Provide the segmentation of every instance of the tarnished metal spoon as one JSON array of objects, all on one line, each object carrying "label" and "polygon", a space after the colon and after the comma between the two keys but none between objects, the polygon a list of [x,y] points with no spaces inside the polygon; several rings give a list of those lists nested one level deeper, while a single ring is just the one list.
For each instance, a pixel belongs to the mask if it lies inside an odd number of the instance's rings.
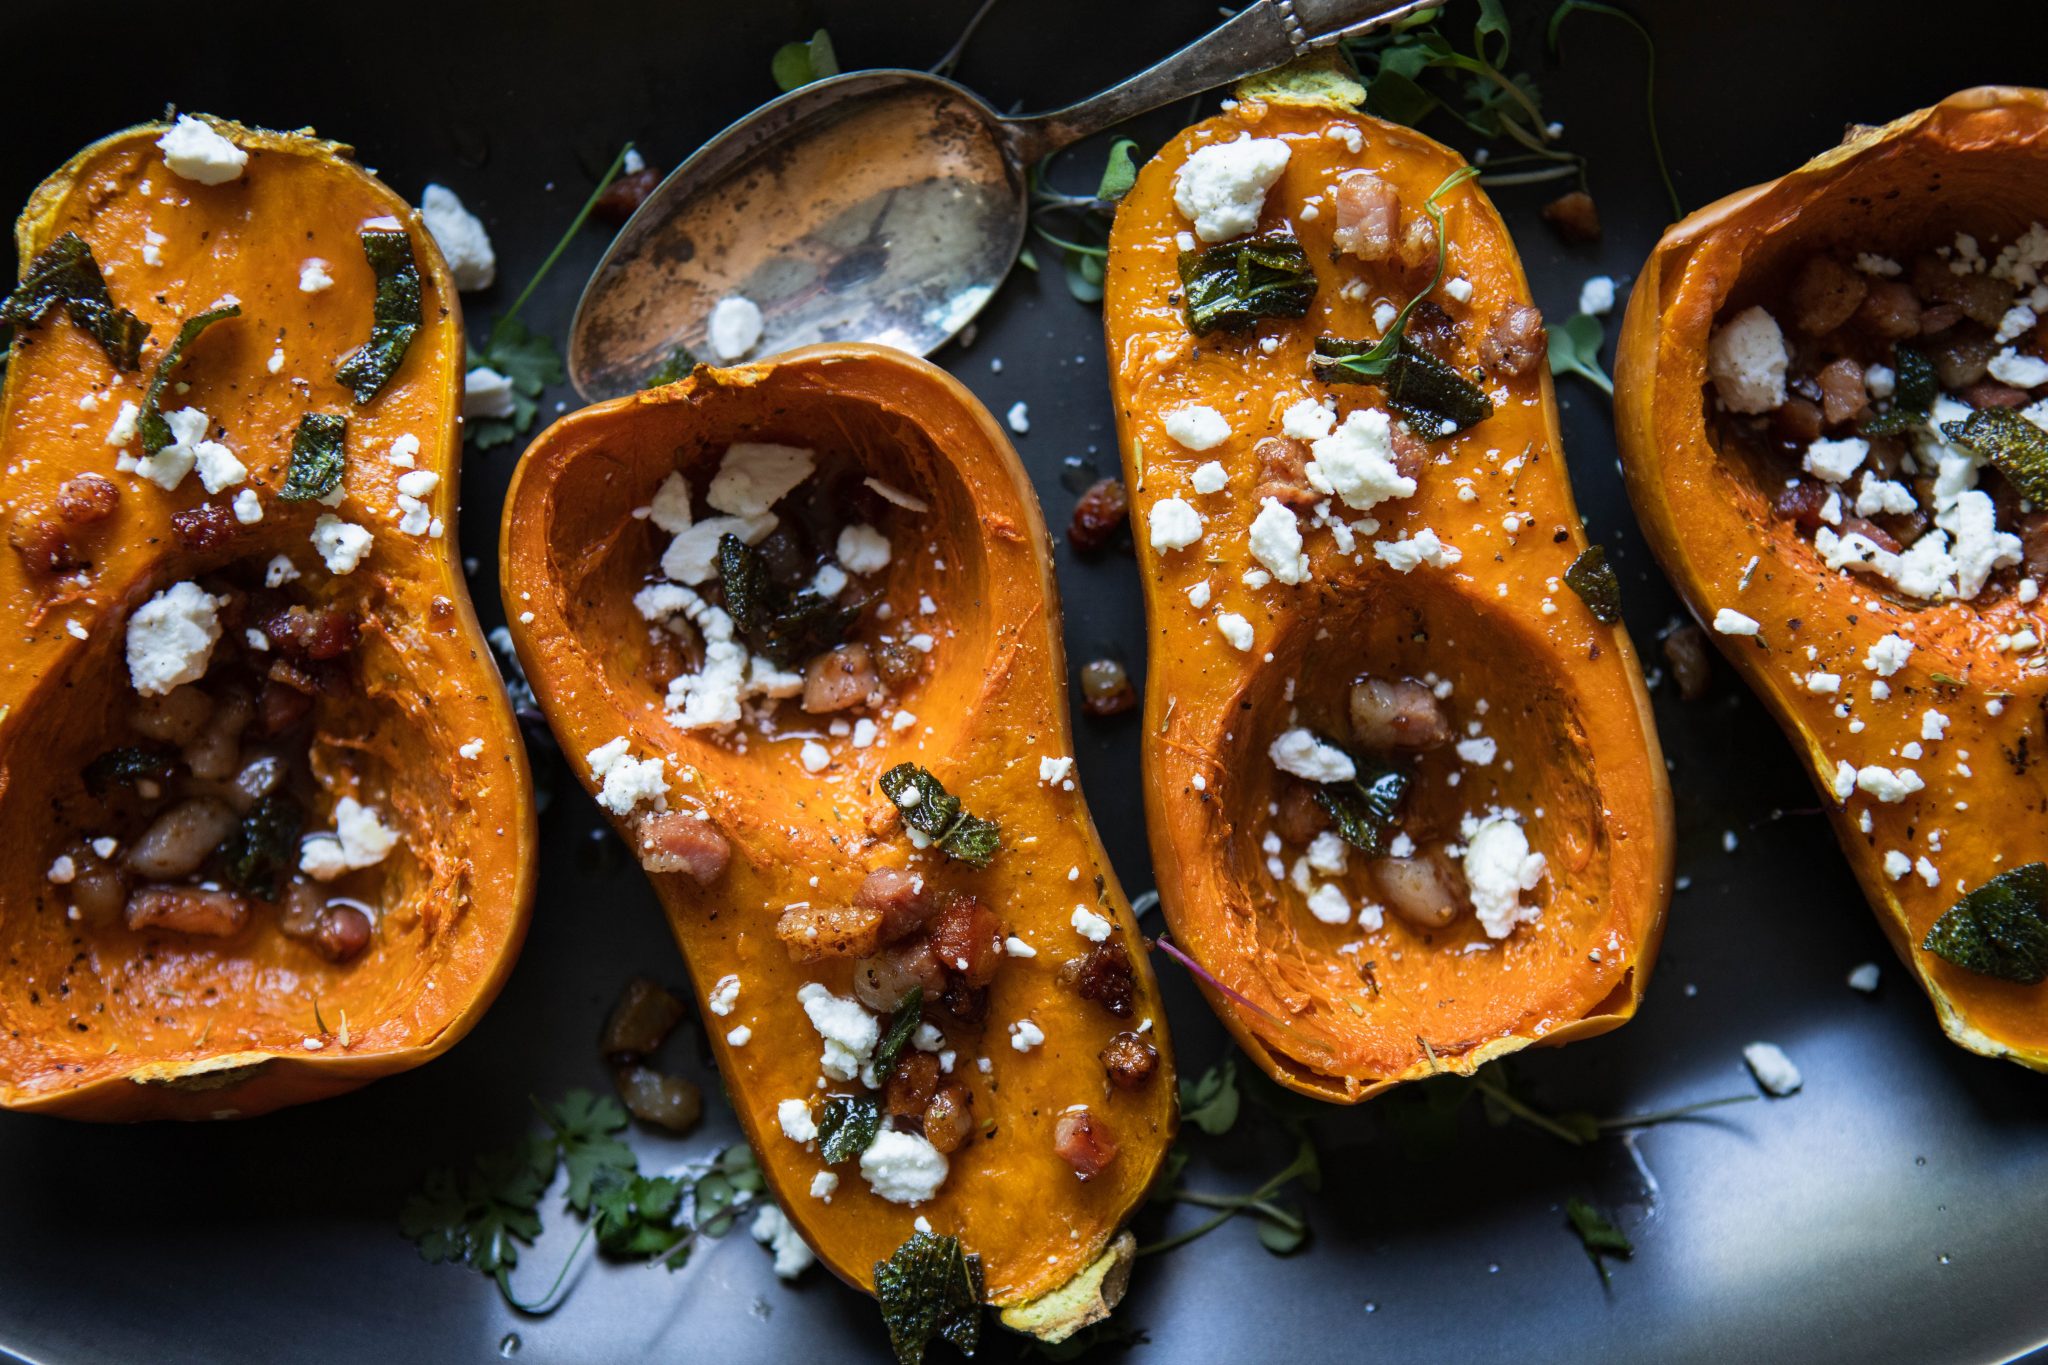
[{"label": "tarnished metal spoon", "polygon": [[1400,18],[1439,0],[1257,0],[1216,29],[1131,79],[1071,107],[1034,117],[1002,118],[976,95],[951,81],[910,69],[865,70],[815,82],[768,103],[714,137],[663,181],[623,228],[584,290],[571,330],[568,364],[577,392],[592,401],[637,389],[681,347],[709,361],[705,326],[715,304],[737,294],[759,306],[765,327],[749,358],[821,341],[867,340],[926,355],[956,334],[989,300],[1016,258],[1029,222],[1027,169],[1046,155],[1130,117],[1228,83]]}]

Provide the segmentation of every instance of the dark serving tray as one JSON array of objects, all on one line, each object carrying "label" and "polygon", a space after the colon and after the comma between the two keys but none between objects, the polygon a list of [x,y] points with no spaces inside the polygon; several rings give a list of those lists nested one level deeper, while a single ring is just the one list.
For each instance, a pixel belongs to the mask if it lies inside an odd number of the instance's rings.
[{"label": "dark serving tray", "polygon": [[[1326,1177],[1300,1254],[1270,1255],[1243,1220],[1141,1265],[1121,1318],[1145,1334],[1137,1360],[1995,1361],[2048,1343],[2048,1079],[1953,1048],[1887,949],[1778,730],[1724,668],[1712,697],[1691,707],[1655,692],[1678,801],[1681,875],[1660,965],[1639,1019],[1617,1033],[1513,1063],[1522,1091],[1550,1107],[1620,1115],[1751,1089],[1740,1048],[1756,1038],[1782,1043],[1806,1074],[1802,1092],[1576,1149],[1524,1125],[1487,1127],[1472,1106],[1455,1132],[1421,1143],[1381,1105],[1315,1119]],[[887,1359],[875,1307],[816,1270],[788,1288],[743,1232],[703,1247],[681,1273],[592,1265],[551,1317],[521,1317],[477,1274],[424,1264],[396,1229],[396,1210],[427,1168],[506,1141],[532,1121],[527,1097],[605,1084],[593,1036],[622,981],[641,970],[680,982],[684,970],[648,886],[570,778],[543,759],[542,880],[527,950],[494,1010],[447,1058],[346,1097],[241,1124],[112,1128],[0,1115],[0,1357],[36,1362],[539,1361]],[[238,0],[177,7],[14,0],[0,11],[7,65],[0,201],[15,203],[76,148],[167,103],[343,138],[409,198],[432,179],[453,185],[491,226],[502,262],[496,292],[467,300],[474,335],[507,303],[625,138],[664,168],[768,95],[774,48],[828,25],[846,65],[927,65],[968,18],[970,0],[537,3],[316,7]],[[1658,108],[1679,191],[1689,207],[1791,168],[1856,122],[1881,122],[1971,83],[2048,81],[2048,11],[2009,0],[1788,5],[1772,0],[1637,0],[1659,43]],[[1608,233],[1597,249],[1566,249],[1536,218],[1545,187],[1497,192],[1547,314],[1570,314],[1584,276],[1633,271],[1667,219],[1645,132],[1641,46],[1618,24],[1575,18],[1560,66],[1540,50],[1548,2],[1516,9],[1518,43],[1570,145],[1584,153]],[[1097,309],[1073,301],[1054,272],[1015,277],[981,319],[978,342],[938,356],[998,411],[1028,401],[1032,431],[1017,442],[1054,524],[1064,525],[1082,472],[1116,466]],[[1202,0],[1004,0],[970,46],[958,75],[1002,107],[1047,108],[1106,85],[1219,20]],[[1591,528],[1621,568],[1631,629],[1647,653],[1679,608],[1645,551],[1620,488],[1607,399],[1570,378],[1559,384],[1575,485]],[[1149,887],[1134,717],[1079,722],[1079,765],[1105,840],[1132,895]],[[1083,561],[1059,550],[1072,665],[1106,652],[1143,667],[1140,597],[1127,553]],[[469,453],[461,530],[480,613],[500,620],[492,551],[514,449]],[[1247,1189],[1285,1161],[1282,1141],[1249,1117],[1226,1139],[1191,1138],[1193,1184]],[[1561,1212],[1574,1194],[1612,1208],[1638,1248],[1604,1289]],[[1222,1056],[1222,1034],[1176,967],[1161,961],[1185,1074]],[[604,237],[586,231],[527,313],[559,336]],[[682,1141],[634,1133],[647,1167],[703,1156],[735,1132],[716,1100],[702,1129]],[[557,1214],[518,1279],[537,1294],[574,1237],[574,1220]],[[1183,108],[1132,128],[1147,153],[1192,114]],[[1866,959],[1886,967],[1874,998],[1849,990],[1844,975]],[[1147,1236],[1195,1221],[1184,1209],[1140,1217]],[[1091,188],[1099,150],[1072,165],[1073,188]],[[983,1355],[1010,1359],[1018,1344],[998,1331]]]}]

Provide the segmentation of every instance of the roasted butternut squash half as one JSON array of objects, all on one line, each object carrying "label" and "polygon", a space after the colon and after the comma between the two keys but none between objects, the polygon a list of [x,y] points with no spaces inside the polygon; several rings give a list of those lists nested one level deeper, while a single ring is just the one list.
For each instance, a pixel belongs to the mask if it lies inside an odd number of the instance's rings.
[{"label": "roasted butternut squash half", "polygon": [[[1284,1086],[1334,1102],[1359,1102],[1399,1082],[1614,1028],[1635,1012],[1659,941],[1672,859],[1669,795],[1636,656],[1588,550],[1567,478],[1538,318],[1505,228],[1456,155],[1422,135],[1357,114],[1342,100],[1271,84],[1171,141],[1142,171],[1118,211],[1108,254],[1105,312],[1120,440],[1151,632],[1143,736],[1151,846],[1172,937],[1198,965],[1209,1001],[1252,1058]],[[1566,581],[1595,582],[1590,605]]]},{"label": "roasted butternut squash half", "polygon": [[1796,171],[1703,208],[1666,232],[1641,273],[1626,315],[1617,361],[1618,422],[1629,492],[1661,563],[1717,644],[1779,719],[1819,786],[1840,843],[1895,949],[1930,997],[1946,1034],[1971,1051],[2048,1067],[2047,787],[2039,761],[2048,670],[2040,586],[2048,572],[2048,185],[2048,92],[1980,87],[1879,128],[1862,129]]},{"label": "roasted butternut squash half", "polygon": [[702,1001],[720,1071],[779,1204],[824,1262],[860,1289],[921,1222],[980,1258],[986,1300],[1063,1333],[1076,1319],[1043,1311],[1046,1296],[1129,1255],[1112,1243],[1163,1161],[1177,1113],[1165,1020],[1138,930],[1075,784],[1057,604],[1042,516],[1017,456],[983,407],[939,369],[884,347],[812,347],[757,366],[698,370],[684,382],[597,405],[558,421],[526,451],[505,508],[502,585],[520,658],[565,752],[652,876]]},{"label": "roasted butternut squash half", "polygon": [[493,998],[522,940],[530,900],[535,832],[524,748],[466,592],[453,537],[463,341],[455,292],[432,240],[405,203],[331,142],[191,117],[129,129],[87,148],[36,191],[16,228],[24,279],[0,315],[14,330],[0,417],[10,549],[0,552],[0,597],[12,626],[0,675],[0,814],[13,846],[0,875],[0,1105],[93,1119],[231,1117],[331,1095],[437,1056],[463,1035]]}]

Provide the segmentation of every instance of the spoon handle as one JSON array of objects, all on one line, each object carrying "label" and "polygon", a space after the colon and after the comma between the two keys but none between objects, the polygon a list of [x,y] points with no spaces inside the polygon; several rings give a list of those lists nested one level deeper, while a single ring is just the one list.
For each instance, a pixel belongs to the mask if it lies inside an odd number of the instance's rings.
[{"label": "spoon handle", "polygon": [[1131,117],[1283,64],[1320,48],[1394,22],[1442,0],[1256,0],[1229,20],[1156,64],[1109,89],[1069,107],[1040,115],[1004,120],[1012,153],[1023,166]]}]

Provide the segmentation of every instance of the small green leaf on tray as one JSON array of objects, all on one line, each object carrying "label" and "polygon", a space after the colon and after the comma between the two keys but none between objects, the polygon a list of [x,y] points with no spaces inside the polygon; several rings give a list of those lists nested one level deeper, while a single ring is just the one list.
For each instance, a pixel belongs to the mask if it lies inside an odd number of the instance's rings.
[{"label": "small green leaf on tray", "polygon": [[2020,984],[2035,985],[2048,978],[2048,878],[2048,864],[2037,861],[2001,873],[1964,895],[1935,922],[1923,941],[1922,948],[1965,970]]},{"label": "small green leaf on tray", "polygon": [[632,1174],[637,1162],[630,1148],[616,1136],[628,1123],[627,1111],[614,1099],[579,1089],[569,1091],[560,1102],[543,1110],[543,1116],[553,1132],[569,1177],[567,1201],[578,1212],[589,1210],[593,1186],[602,1173]]},{"label": "small green leaf on tray", "polygon": [[1575,558],[1563,575],[1564,583],[1583,600],[1595,619],[1605,624],[1615,624],[1621,620],[1620,585],[1614,569],[1606,562],[1604,547],[1593,544]]},{"label": "small green leaf on tray", "polygon": [[1399,769],[1375,764],[1351,754],[1356,771],[1353,779],[1317,785],[1313,793],[1316,804],[1329,816],[1338,835],[1373,858],[1385,854],[1396,813],[1410,785],[1410,775]]},{"label": "small green leaf on tray", "polygon": [[857,1158],[872,1144],[881,1127],[881,1114],[875,1098],[865,1095],[854,1096],[836,1095],[825,1099],[817,1124],[820,1159],[830,1165]]},{"label": "small green leaf on tray", "polygon": [[913,986],[896,1009],[889,1028],[882,1038],[874,1055],[873,1071],[878,1084],[890,1074],[920,1022],[923,997],[922,986]]},{"label": "small green leaf on tray", "polygon": [[[691,1229],[676,1222],[684,1190],[681,1181],[667,1177],[648,1177],[606,1169],[593,1178],[590,1203],[593,1230],[600,1248],[608,1254],[639,1258],[662,1256],[688,1237]],[[672,1270],[684,1263],[678,1258],[666,1261]]]},{"label": "small green leaf on tray", "polygon": [[520,1242],[531,1243],[542,1227],[537,1205],[555,1171],[557,1158],[553,1141],[531,1136],[510,1146],[478,1157],[464,1173],[440,1168],[427,1176],[420,1190],[408,1199],[400,1214],[401,1233],[416,1243],[423,1258],[432,1263],[457,1262],[494,1277],[518,1263]]},{"label": "small green leaf on tray", "polygon": [[279,498],[289,501],[308,501],[328,496],[340,484],[345,466],[347,420],[344,415],[314,412],[303,417],[293,439],[285,482],[279,490]]},{"label": "small green leaf on tray", "polygon": [[2048,504],[2048,433],[2012,408],[1989,407],[1976,410],[1964,421],[1943,423],[1942,432],[1950,440],[1968,447],[1991,461],[2035,505]]},{"label": "small green leaf on tray", "polygon": [[1204,248],[1181,252],[1178,263],[1189,327],[1196,336],[1242,330],[1263,317],[1303,318],[1316,292],[1316,279],[1303,247],[1291,232],[1274,230]]},{"label": "small green leaf on tray", "polygon": [[154,455],[173,443],[174,436],[160,409],[161,397],[173,371],[181,362],[188,347],[213,323],[241,315],[239,302],[229,302],[205,311],[185,321],[171,344],[159,361],[145,392],[138,421],[138,429],[146,455]]},{"label": "small green leaf on tray", "polygon": [[1600,1210],[1582,1198],[1574,1197],[1567,1202],[1566,1213],[1571,1225],[1605,1284],[1611,1281],[1605,1258],[1613,1257],[1626,1259],[1632,1255],[1633,1243]]},{"label": "small green leaf on tray", "polygon": [[34,258],[26,275],[0,307],[0,339],[11,335],[13,329],[39,325],[58,304],[63,304],[73,322],[94,337],[115,367],[128,372],[139,368],[141,347],[150,330],[136,315],[113,304],[101,270],[89,246],[77,232],[66,232]]},{"label": "small green leaf on tray", "polygon": [[1223,1060],[1207,1069],[1198,1079],[1192,1080],[1183,1077],[1180,1082],[1180,1113],[1182,1121],[1211,1136],[1218,1136],[1230,1130],[1237,1122],[1241,1101],[1237,1087],[1234,1057],[1226,1056]]},{"label": "small green leaf on tray", "polygon": [[842,605],[807,588],[789,594],[773,581],[763,555],[736,535],[722,535],[718,553],[718,570],[727,613],[753,650],[782,669],[825,652],[837,646],[858,616],[858,608]]},{"label": "small green leaf on tray", "polygon": [[873,1270],[877,1300],[899,1365],[922,1365],[929,1344],[936,1335],[965,1355],[972,1355],[978,1345],[984,1287],[980,1257],[963,1251],[957,1238],[917,1231],[885,1261],[876,1263]]},{"label": "small green leaf on tray", "polygon": [[950,795],[936,777],[919,765],[904,762],[884,773],[877,782],[886,796],[897,805],[905,825],[946,854],[981,870],[989,866],[1001,846],[999,825],[964,812],[960,800]]},{"label": "small green leaf on tray", "polygon": [[336,381],[350,388],[358,405],[368,404],[396,373],[422,322],[421,283],[408,233],[401,229],[367,228],[359,233],[363,249],[377,279],[370,338],[343,358],[335,374]]},{"label": "small green leaf on tray", "polygon": [[226,879],[242,890],[265,901],[275,900],[283,883],[298,865],[299,841],[305,818],[303,808],[289,796],[273,793],[260,799],[242,818],[221,849]]},{"label": "small green leaf on tray", "polygon": [[1614,391],[1613,382],[1600,363],[1599,352],[1604,340],[1604,326],[1597,316],[1579,312],[1561,325],[1547,328],[1547,348],[1552,375],[1576,374],[1597,386],[1611,396]]},{"label": "small green leaf on tray", "polygon": [[1938,377],[1931,358],[1919,349],[1900,344],[1894,347],[1894,389],[1889,408],[1866,419],[1858,428],[1860,434],[1867,436],[1897,433],[1927,422],[1939,390]]},{"label": "small green leaf on tray", "polygon": [[840,69],[832,42],[827,31],[821,28],[809,40],[785,44],[776,51],[771,60],[771,74],[779,90],[786,93],[821,79],[839,74]]},{"label": "small green leaf on tray", "polygon": [[1137,143],[1129,138],[1118,138],[1111,146],[1096,192],[1096,198],[1101,201],[1113,203],[1121,200],[1134,184],[1137,172],[1134,156]]}]

